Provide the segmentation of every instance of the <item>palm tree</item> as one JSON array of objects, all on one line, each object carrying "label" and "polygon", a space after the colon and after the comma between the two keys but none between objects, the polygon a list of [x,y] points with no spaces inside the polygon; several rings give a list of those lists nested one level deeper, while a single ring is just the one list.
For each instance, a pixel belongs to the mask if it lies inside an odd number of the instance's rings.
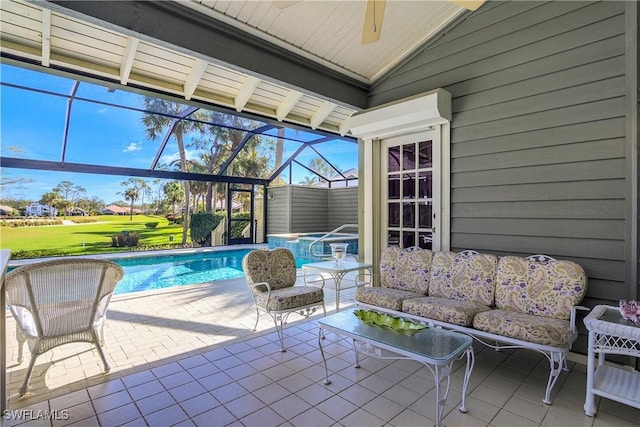
[{"label": "palm tree", "polygon": [[[244,129],[253,129],[257,127],[259,123],[246,118],[210,110],[208,120],[212,123],[222,124],[224,126],[212,125],[207,128],[207,138],[203,138],[194,142],[196,149],[202,150],[201,157],[205,163],[207,173],[213,174],[236,149],[241,142],[245,139],[247,133]],[[213,189],[217,186],[211,182],[207,184],[207,192],[205,206],[205,210],[210,211],[215,208],[217,192]],[[262,140],[262,135],[256,134],[250,138],[248,143],[242,151],[244,152],[259,145]],[[227,169],[226,175],[234,175],[233,162]]]},{"label": "palm tree", "polygon": [[130,220],[131,222],[133,218],[134,206],[135,201],[139,198],[139,193],[138,189],[134,187],[131,187],[124,190],[123,195],[125,199],[130,201]]},{"label": "palm tree", "polygon": [[184,199],[184,192],[180,185],[177,181],[172,181],[165,184],[163,188],[167,201],[171,204],[172,208],[172,213],[175,217],[175,207],[176,203],[181,203]]},{"label": "palm tree", "polygon": [[[182,104],[158,98],[145,97],[144,102],[145,106],[145,110],[150,111],[158,112],[158,114],[148,112],[143,115],[142,121],[146,128],[146,132],[149,138],[154,139],[158,137],[164,137],[166,132],[168,132],[175,137],[178,149],[180,161],[180,168],[183,172],[187,172],[187,162],[185,150],[184,139],[185,135],[191,132],[196,131],[203,132],[203,125],[198,121],[187,120],[180,117],[185,117],[187,112],[190,108]],[[190,193],[190,188],[188,179],[183,181],[186,202],[183,220],[183,228],[182,245],[186,245],[189,226],[189,217],[190,211],[189,207]]]},{"label": "palm tree", "polygon": [[131,178],[126,181],[122,182],[121,185],[127,188],[135,188],[138,192],[138,196],[141,200],[141,210],[144,211],[144,199],[145,193],[148,193],[151,189],[147,182],[140,178]]},{"label": "palm tree", "polygon": [[318,184],[318,178],[315,176],[305,176],[303,181],[300,182],[300,184],[307,185],[315,185],[317,182]]}]

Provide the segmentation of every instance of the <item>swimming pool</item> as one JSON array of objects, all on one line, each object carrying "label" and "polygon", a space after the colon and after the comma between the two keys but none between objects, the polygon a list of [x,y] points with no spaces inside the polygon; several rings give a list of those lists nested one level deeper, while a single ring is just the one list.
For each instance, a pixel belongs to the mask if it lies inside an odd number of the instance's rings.
[{"label": "swimming pool", "polygon": [[[242,269],[242,259],[251,249],[239,249],[237,250],[211,251],[185,254],[173,254],[111,259],[125,269],[125,274],[122,280],[118,283],[114,292],[115,295],[148,290],[163,289],[171,287],[244,277]],[[296,259],[297,268],[314,260]]]},{"label": "swimming pool", "polygon": [[[268,247],[271,249],[279,247],[290,249],[296,258],[311,259],[321,259],[314,255],[321,254],[331,254],[330,243],[348,243],[347,253],[357,255],[359,251],[358,244],[358,235],[349,233],[324,233],[301,233],[279,234],[271,234],[267,235]],[[323,242],[317,244],[313,250],[314,254],[310,254],[309,247],[312,242],[317,241],[320,237],[324,237]]]}]

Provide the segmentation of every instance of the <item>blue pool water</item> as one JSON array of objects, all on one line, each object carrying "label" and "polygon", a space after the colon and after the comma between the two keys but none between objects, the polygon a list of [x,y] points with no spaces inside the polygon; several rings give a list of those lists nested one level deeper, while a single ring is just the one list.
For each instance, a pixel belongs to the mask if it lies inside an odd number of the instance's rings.
[{"label": "blue pool water", "polygon": [[[124,268],[125,274],[123,278],[116,287],[114,294],[120,294],[194,284],[218,280],[223,280],[243,277],[242,264],[242,258],[251,250],[246,249],[242,250],[234,250],[196,253],[192,254],[178,254],[115,259],[112,260]],[[313,260],[296,259],[296,263],[299,267]]]}]

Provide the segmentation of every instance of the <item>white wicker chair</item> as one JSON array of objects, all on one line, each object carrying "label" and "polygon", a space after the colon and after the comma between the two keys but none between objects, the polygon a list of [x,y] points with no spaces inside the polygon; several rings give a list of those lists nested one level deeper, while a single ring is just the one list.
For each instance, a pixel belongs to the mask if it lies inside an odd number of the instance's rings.
[{"label": "white wicker chair", "polygon": [[55,347],[72,342],[88,342],[94,344],[105,366],[105,373],[110,372],[110,366],[106,359],[102,349],[107,308],[117,282],[123,277],[123,269],[112,261],[89,259],[47,261],[21,266],[7,274],[5,283],[7,304],[16,321],[16,336],[19,344],[18,363],[22,363],[24,357],[23,348],[26,341],[31,353],[31,358],[23,384],[20,390],[20,397],[28,393],[30,377],[38,356]]},{"label": "white wicker chair", "polygon": [[273,318],[281,347],[281,351],[285,352],[283,329],[289,315],[294,312],[306,317],[311,316],[320,306],[326,316],[326,311],[324,303],[324,278],[320,277],[322,287],[312,286],[294,286],[297,279],[297,270],[294,256],[288,249],[280,248],[271,250],[261,249],[251,251],[243,259],[243,270],[254,300],[256,309],[256,323],[253,330],[256,329],[259,319],[260,310],[265,311]]}]

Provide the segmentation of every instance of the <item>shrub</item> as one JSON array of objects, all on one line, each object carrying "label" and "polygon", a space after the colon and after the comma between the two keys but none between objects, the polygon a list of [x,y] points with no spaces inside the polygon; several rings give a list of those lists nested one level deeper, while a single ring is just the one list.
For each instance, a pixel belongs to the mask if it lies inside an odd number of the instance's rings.
[{"label": "shrub", "polygon": [[112,236],[112,247],[133,247],[138,245],[139,236],[136,232],[130,233],[127,230]]},{"label": "shrub", "polygon": [[211,246],[211,233],[225,216],[217,213],[216,214],[209,212],[203,212],[201,213],[196,213],[191,215],[190,228],[190,233],[192,241],[202,246]]},{"label": "shrub", "polygon": [[28,227],[58,225],[62,225],[62,219],[24,219],[22,220],[4,220],[0,223],[2,226],[17,227]]},{"label": "shrub", "polygon": [[77,224],[88,223],[98,222],[99,220],[99,218],[91,217],[72,217],[70,220],[75,223]]},{"label": "shrub", "polygon": [[231,234],[232,238],[242,238],[242,233],[243,231],[249,223],[251,217],[249,213],[243,212],[232,214],[232,218],[235,220],[232,225]]},{"label": "shrub", "polygon": [[159,222],[148,222],[144,224],[147,229],[155,229],[157,227],[158,223]]}]

